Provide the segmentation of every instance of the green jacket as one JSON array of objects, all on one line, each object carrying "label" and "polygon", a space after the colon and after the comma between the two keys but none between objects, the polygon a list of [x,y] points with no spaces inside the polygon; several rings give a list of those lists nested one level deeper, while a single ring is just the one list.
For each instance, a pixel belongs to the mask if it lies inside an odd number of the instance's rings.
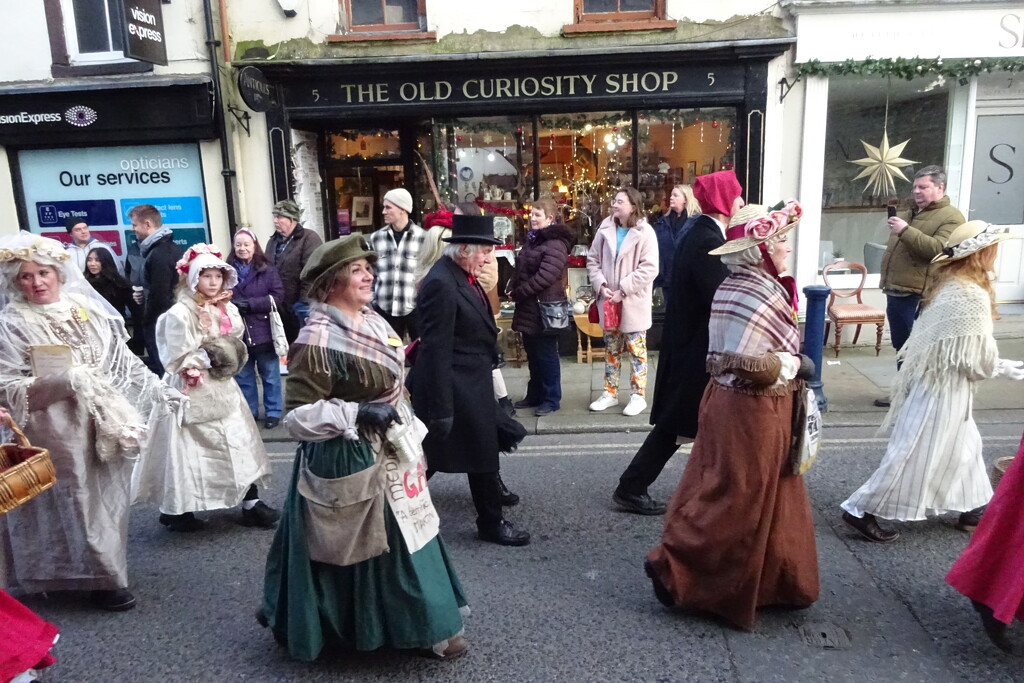
[{"label": "green jacket", "polygon": [[912,294],[922,294],[927,284],[930,262],[943,249],[951,232],[966,221],[960,211],[951,205],[947,195],[914,214],[900,216],[908,221],[908,227],[898,235],[891,233],[881,267],[881,288],[885,291]]}]

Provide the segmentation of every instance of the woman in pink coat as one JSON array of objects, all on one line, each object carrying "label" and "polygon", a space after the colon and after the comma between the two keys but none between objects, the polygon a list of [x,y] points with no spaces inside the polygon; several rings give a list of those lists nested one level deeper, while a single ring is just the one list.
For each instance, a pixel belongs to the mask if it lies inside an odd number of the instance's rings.
[{"label": "woman in pink coat", "polygon": [[[604,391],[590,406],[591,411],[601,411],[618,404],[618,390],[621,354],[625,352],[632,356],[630,377],[632,394],[623,414],[629,416],[637,415],[648,406],[644,397],[647,381],[647,363],[646,332],[652,325],[652,284],[659,271],[659,255],[657,239],[654,230],[641,215],[642,205],[641,196],[635,188],[627,187],[617,191],[611,205],[611,215],[602,222],[589,251],[587,265],[591,282],[598,296],[598,307],[606,352],[605,380]],[[619,321],[606,319],[605,302],[619,305]]]}]

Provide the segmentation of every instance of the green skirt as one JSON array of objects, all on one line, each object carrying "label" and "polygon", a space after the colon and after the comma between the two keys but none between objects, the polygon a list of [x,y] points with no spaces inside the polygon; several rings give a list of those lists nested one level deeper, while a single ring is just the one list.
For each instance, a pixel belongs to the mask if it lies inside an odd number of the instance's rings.
[{"label": "green skirt", "polygon": [[327,644],[366,652],[384,647],[402,649],[427,648],[461,632],[464,623],[459,609],[467,603],[439,535],[414,554],[409,553],[400,529],[388,503],[384,503],[385,525],[390,552],[353,565],[343,567],[311,561],[307,550],[302,496],[295,490],[303,451],[313,474],[327,479],[351,475],[373,465],[374,455],[367,443],[338,437],[321,443],[302,442],[294,462],[290,488],[267,560],[262,612],[279,643],[285,644],[292,658],[309,661],[316,659]]}]

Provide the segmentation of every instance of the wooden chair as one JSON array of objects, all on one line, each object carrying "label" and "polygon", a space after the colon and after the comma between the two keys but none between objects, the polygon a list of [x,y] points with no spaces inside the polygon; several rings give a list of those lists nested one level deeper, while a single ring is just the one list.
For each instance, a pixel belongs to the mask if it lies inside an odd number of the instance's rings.
[{"label": "wooden chair", "polygon": [[[839,261],[822,268],[823,283],[832,289],[827,305],[827,317],[824,339],[827,345],[830,324],[835,324],[835,341],[833,347],[837,358],[839,354],[843,325],[856,325],[853,343],[857,344],[862,324],[875,324],[877,331],[875,348],[877,357],[880,352],[885,320],[885,311],[864,304],[862,300],[862,291],[867,277],[867,268],[862,264],[845,261]],[[838,290],[829,283],[829,272],[840,269],[860,272],[860,282],[854,290]],[[836,303],[836,299],[846,299],[855,297],[857,303]]]},{"label": "wooden chair", "polygon": [[581,314],[574,314],[573,318],[577,329],[577,363],[592,363],[595,359],[599,360],[603,358],[603,348],[594,349],[592,345],[591,338],[602,338],[603,332],[599,324],[589,322],[588,315],[586,312]]}]

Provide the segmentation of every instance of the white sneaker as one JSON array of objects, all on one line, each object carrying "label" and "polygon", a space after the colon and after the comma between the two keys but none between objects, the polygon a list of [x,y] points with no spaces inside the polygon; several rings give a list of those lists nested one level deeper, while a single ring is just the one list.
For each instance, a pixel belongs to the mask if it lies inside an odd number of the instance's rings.
[{"label": "white sneaker", "polygon": [[623,415],[628,416],[634,416],[639,414],[647,407],[647,403],[644,397],[638,394],[632,394],[628,403],[623,411]]},{"label": "white sneaker", "polygon": [[617,397],[612,395],[605,391],[599,398],[590,404],[589,409],[592,411],[602,411],[610,407],[618,405],[619,402]]}]

